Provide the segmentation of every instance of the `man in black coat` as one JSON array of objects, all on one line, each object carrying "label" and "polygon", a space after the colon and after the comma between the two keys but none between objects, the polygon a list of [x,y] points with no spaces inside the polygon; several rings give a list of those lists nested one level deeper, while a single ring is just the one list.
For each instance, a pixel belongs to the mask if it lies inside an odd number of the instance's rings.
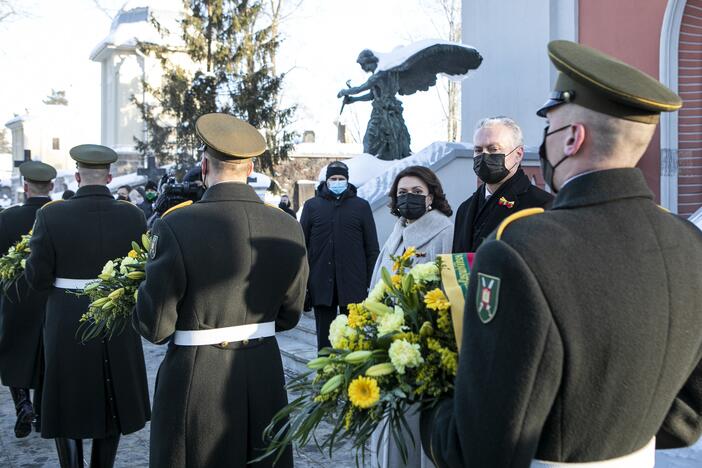
[{"label": "man in black coat", "polygon": [[106,186],[111,179],[108,166],[118,158],[114,150],[98,145],[80,145],[70,150],[70,155],[77,163],[76,179],[80,187],[72,199],[49,204],[38,210],[30,244],[31,253],[26,263],[26,277],[30,286],[39,292],[48,292],[44,332],[44,347],[45,369],[41,410],[41,433],[43,438],[55,438],[61,467],[82,467],[82,439],[93,439],[91,466],[109,467],[113,466],[120,435],[140,430],[151,417],[144,360],[140,337],[130,327],[108,339],[80,342],[76,336],[80,318],[87,310],[90,299],[70,294],[96,278],[107,261],[125,255],[131,248],[131,242],[139,240],[146,228],[143,212],[131,203],[115,200]]},{"label": "man in black coat", "polygon": [[495,117],[481,120],[477,125],[473,140],[474,148],[474,172],[483,181],[474,194],[458,207],[454,228],[453,253],[475,252],[483,241],[506,217],[519,210],[535,207],[547,208],[554,196],[533,185],[520,166],[524,152],[522,131],[515,121],[506,117]]},{"label": "man in black coat", "polygon": [[295,212],[291,207],[291,203],[288,195],[287,194],[283,194],[280,199],[280,201],[278,207],[282,210],[287,213],[295,219],[297,219],[297,216]]},{"label": "man in black coat", "polygon": [[[282,211],[264,204],[246,181],[253,168],[252,158],[265,151],[265,141],[259,132],[247,123],[226,114],[206,114],[196,121],[196,131],[203,141],[202,176],[207,189],[200,201],[167,213],[155,223],[145,281],[139,289],[137,305],[133,316],[134,325],[145,338],[156,344],[171,340],[160,370],[155,392],[150,447],[150,468],[203,467],[246,467],[261,468],[271,466],[272,458],[247,466],[247,462],[260,456],[265,445],[263,431],[277,411],[287,404],[283,368],[275,333],[293,328],[299,321],[304,301],[308,271],[303,234],[298,223]],[[290,467],[294,464],[290,447],[275,466]]]},{"label": "man in black coat", "polygon": [[[16,438],[29,436],[33,418],[39,414],[41,374],[43,362],[42,353],[42,330],[46,300],[46,294],[39,293],[29,288],[22,276],[0,299],[0,380],[2,384],[8,386],[14,401],[17,417],[14,429]],[[22,236],[29,233],[34,223],[37,210],[50,201],[49,193],[54,189],[52,181],[56,176],[56,170],[51,166],[38,161],[27,161],[19,167],[20,174],[24,177],[24,189],[27,199],[23,205],[12,207],[0,213],[0,255],[7,253],[8,249],[20,240]],[[38,408],[32,406],[29,389],[35,389],[34,400]]]},{"label": "man in black coat", "polygon": [[423,447],[439,467],[564,467],[576,462],[594,466],[654,467],[656,448],[674,448],[693,444],[702,432],[702,268],[702,234],[695,226],[657,206],[641,172],[635,167],[653,137],[660,111],[675,111],[682,105],[679,97],[649,76],[593,49],[566,40],[549,43],[549,56],[560,72],[552,98],[538,113],[549,120],[540,152],[545,181],[558,193],[550,212],[524,211],[506,220],[478,250],[472,268],[465,309],[463,335],[454,395],[423,416]]},{"label": "man in black coat", "polygon": [[306,201],[300,220],[306,241],[310,271],[308,290],[315,315],[318,349],[331,346],[328,336],[330,324],[336,316],[339,306],[342,313],[346,313],[348,304],[360,302],[366,298],[373,270],[379,251],[375,224],[370,206],[367,201],[356,196],[356,187],[348,182],[349,173],[346,164],[337,161],[330,164],[326,171],[326,180],[318,186],[316,196]]}]

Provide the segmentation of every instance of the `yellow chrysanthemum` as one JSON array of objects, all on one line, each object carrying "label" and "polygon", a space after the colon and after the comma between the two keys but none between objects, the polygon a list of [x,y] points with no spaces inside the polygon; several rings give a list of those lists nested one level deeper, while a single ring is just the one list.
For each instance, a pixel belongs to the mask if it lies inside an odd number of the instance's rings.
[{"label": "yellow chrysanthemum", "polygon": [[359,408],[366,409],[372,407],[379,401],[380,395],[380,390],[376,380],[369,377],[360,376],[351,382],[348,388],[349,399],[353,405]]},{"label": "yellow chrysanthemum", "polygon": [[446,310],[451,306],[444,294],[440,289],[437,288],[433,290],[426,293],[424,300],[427,308],[435,310]]},{"label": "yellow chrysanthemum", "polygon": [[128,254],[128,257],[133,258],[137,258],[137,254],[138,255],[136,251],[132,249]]}]

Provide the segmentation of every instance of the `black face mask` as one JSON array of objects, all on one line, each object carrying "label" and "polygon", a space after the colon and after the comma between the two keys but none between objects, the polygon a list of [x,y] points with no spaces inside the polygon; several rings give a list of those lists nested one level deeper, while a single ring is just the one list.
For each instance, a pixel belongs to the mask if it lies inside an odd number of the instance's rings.
[{"label": "black face mask", "polygon": [[416,220],[425,214],[426,210],[426,196],[424,195],[409,193],[405,193],[397,196],[397,205],[396,203],[397,210],[401,216],[409,220]]},{"label": "black face mask", "polygon": [[128,198],[124,196],[120,195],[117,195],[116,199],[118,200],[127,201],[128,201]]},{"label": "black face mask", "polygon": [[571,126],[567,125],[548,133],[549,126],[546,126],[544,130],[544,134],[542,142],[539,148],[539,155],[541,168],[545,183],[548,184],[551,189],[555,194],[559,191],[554,187],[553,180],[555,169],[569,157],[565,155],[559,162],[554,165],[551,164],[547,157],[546,148],[546,138],[551,135],[564,130]]},{"label": "black face mask", "polygon": [[516,146],[513,150],[506,154],[502,153],[481,153],[473,157],[474,165],[474,171],[479,178],[484,182],[488,184],[494,184],[500,182],[508,175],[510,170],[505,167],[505,158],[520,146]]}]

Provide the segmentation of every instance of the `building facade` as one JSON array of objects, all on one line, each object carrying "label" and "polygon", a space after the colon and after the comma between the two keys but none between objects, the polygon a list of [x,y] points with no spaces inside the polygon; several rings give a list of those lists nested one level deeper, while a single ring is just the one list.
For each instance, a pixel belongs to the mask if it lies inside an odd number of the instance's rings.
[{"label": "building facade", "polygon": [[[463,84],[462,103],[463,141],[471,141],[474,123],[485,116],[507,115],[516,119],[523,127],[528,151],[533,154],[541,141],[544,124],[534,113],[548,95],[557,75],[546,54],[546,45],[550,40],[563,39],[572,40],[599,49],[643,70],[679,93],[684,102],[681,111],[663,115],[659,129],[639,165],[660,204],[672,211],[688,217],[702,206],[702,0],[535,0],[528,2],[517,0],[503,0],[498,2],[463,0],[463,41],[479,49],[485,59],[479,71]],[[538,184],[543,184],[539,174],[530,169]]]}]

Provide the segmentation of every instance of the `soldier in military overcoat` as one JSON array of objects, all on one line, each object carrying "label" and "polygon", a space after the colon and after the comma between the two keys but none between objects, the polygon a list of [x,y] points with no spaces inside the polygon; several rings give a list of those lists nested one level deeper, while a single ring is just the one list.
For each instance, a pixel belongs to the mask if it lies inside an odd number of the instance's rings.
[{"label": "soldier in military overcoat", "polygon": [[550,211],[521,211],[508,218],[478,250],[472,268],[466,300],[462,342],[454,395],[423,416],[423,447],[439,467],[565,467],[585,462],[588,467],[654,467],[656,449],[693,445],[702,432],[702,234],[693,224],[657,206],[640,170],[635,167],[653,137],[660,112],[677,110],[682,105],[679,97],[650,76],[593,49],[566,40],[549,43],[549,57],[560,72],[550,101],[538,112],[549,119],[540,151],[543,177],[557,195]]},{"label": "soldier in military overcoat", "polygon": [[[9,388],[15,404],[17,418],[14,429],[16,437],[25,437],[30,434],[32,419],[39,414],[41,373],[43,361],[42,348],[42,329],[46,299],[46,293],[40,293],[29,288],[23,276],[0,297],[0,381]],[[24,204],[12,207],[0,213],[0,255],[6,254],[9,248],[19,241],[23,235],[28,234],[33,226],[37,210],[52,200],[49,195],[53,188],[52,180],[56,177],[56,170],[50,165],[37,161],[28,161],[19,166],[19,170],[24,179],[24,191],[27,197]],[[35,389],[34,400],[38,407],[33,407],[30,397],[30,389]]]},{"label": "soldier in military overcoat", "polygon": [[[282,210],[264,204],[245,180],[252,169],[251,159],[265,151],[265,142],[259,132],[247,123],[226,114],[207,114],[197,120],[196,129],[203,142],[202,177],[207,189],[200,201],[167,213],[155,223],[145,281],[139,289],[133,324],[145,338],[154,343],[171,341],[157,378],[151,427],[150,464],[152,468],[170,468],[245,467],[247,462],[261,455],[265,444],[262,433],[276,412],[287,403],[282,364],[275,332],[293,328],[299,320],[304,301],[308,272],[304,237],[300,225]],[[292,467],[292,454],[289,448],[276,466]],[[273,459],[266,459],[250,467],[270,467]]]},{"label": "soldier in military overcoat", "polygon": [[125,256],[131,248],[131,242],[139,240],[146,230],[143,212],[132,204],[114,199],[106,185],[111,179],[108,166],[117,159],[117,154],[109,148],[98,145],[80,145],[70,150],[70,155],[78,163],[76,178],[80,187],[73,198],[48,205],[38,211],[30,244],[31,252],[26,265],[26,276],[30,286],[39,291],[48,291],[44,335],[44,353],[46,366],[43,389],[41,435],[45,438],[55,438],[61,466],[82,467],[82,439],[93,439],[91,466],[109,467],[113,465],[120,435],[134,432],[144,427],[151,415],[142,345],[138,334],[129,327],[108,339],[80,342],[77,332],[81,316],[87,311],[89,299],[71,294],[96,278],[108,260]]}]

